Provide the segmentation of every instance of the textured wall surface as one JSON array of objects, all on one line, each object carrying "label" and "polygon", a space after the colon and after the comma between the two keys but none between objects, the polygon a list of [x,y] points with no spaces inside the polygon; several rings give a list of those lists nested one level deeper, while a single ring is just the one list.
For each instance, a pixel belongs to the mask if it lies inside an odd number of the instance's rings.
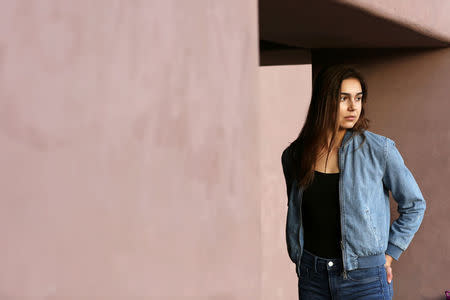
[{"label": "textured wall surface", "polygon": [[400,0],[396,1],[382,0],[378,1],[364,0],[320,0],[308,1],[286,0],[275,1],[271,0],[259,0],[258,10],[259,18],[260,38],[268,42],[274,42],[286,45],[310,49],[333,48],[394,48],[417,47],[450,47],[450,19],[448,13],[450,6],[450,2],[446,0],[431,0],[426,2],[418,0]]},{"label": "textured wall surface", "polygon": [[351,6],[358,7],[362,10],[403,25],[431,37],[450,42],[450,19],[447,15],[450,10],[450,2],[446,0],[430,0],[425,2],[421,0],[397,0],[393,1],[387,0],[336,0],[337,3],[347,4]]},{"label": "textured wall surface", "polygon": [[258,299],[260,288],[260,219],[257,127],[258,115],[258,96],[257,1],[80,1],[20,1],[1,1],[0,18],[0,267],[0,300],[22,299]]},{"label": "textured wall surface", "polygon": [[298,299],[296,267],[289,258],[286,243],[285,231],[287,211],[287,202],[286,187],[281,162],[282,151],[297,137],[304,123],[311,96],[311,63],[302,65],[260,67],[260,92],[259,103],[261,120],[260,125],[260,153],[263,193],[261,199],[262,262],[262,295],[261,300],[273,300]]}]

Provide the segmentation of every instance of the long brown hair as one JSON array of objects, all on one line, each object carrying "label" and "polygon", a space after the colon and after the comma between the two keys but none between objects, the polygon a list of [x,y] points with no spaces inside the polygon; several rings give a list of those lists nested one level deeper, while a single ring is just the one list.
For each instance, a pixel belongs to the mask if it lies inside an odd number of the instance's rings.
[{"label": "long brown hair", "polygon": [[[363,133],[369,126],[369,121],[365,116],[364,106],[367,101],[367,84],[363,77],[353,66],[349,65],[337,64],[339,65],[330,65],[321,69],[314,80],[311,100],[307,115],[306,120],[298,136],[284,151],[286,166],[283,166],[289,171],[291,179],[296,179],[298,188],[299,186],[307,187],[312,181],[314,177],[314,171],[315,165],[319,152],[324,148],[327,153],[327,159],[339,128],[338,118],[340,91],[342,80],[349,78],[355,78],[359,80],[361,85],[363,94],[361,112],[358,120],[350,131],[352,132],[352,136]],[[331,133],[331,141],[328,145],[328,133]]]}]

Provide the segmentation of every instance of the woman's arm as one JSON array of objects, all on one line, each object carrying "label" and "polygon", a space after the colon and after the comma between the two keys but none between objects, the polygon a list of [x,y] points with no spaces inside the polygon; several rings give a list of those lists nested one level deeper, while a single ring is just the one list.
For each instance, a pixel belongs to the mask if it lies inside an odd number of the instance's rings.
[{"label": "woman's arm", "polygon": [[420,189],[411,172],[406,166],[402,157],[395,145],[393,140],[386,138],[385,152],[386,164],[385,172],[383,178],[383,183],[391,192],[394,199],[398,204],[397,210],[400,215],[392,224],[390,228],[388,245],[386,253],[391,256],[397,261],[404,250],[406,250],[420,226],[423,218],[426,207],[426,203]]}]

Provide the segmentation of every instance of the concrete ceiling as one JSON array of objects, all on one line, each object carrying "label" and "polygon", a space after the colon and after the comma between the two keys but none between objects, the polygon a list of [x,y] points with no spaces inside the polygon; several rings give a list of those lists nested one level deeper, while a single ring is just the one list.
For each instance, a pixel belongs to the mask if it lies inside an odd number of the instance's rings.
[{"label": "concrete ceiling", "polygon": [[[265,41],[264,45],[277,45],[272,43],[303,48],[361,48],[448,47],[450,43],[450,38],[446,27],[440,35],[439,28],[435,26],[434,31],[427,30],[427,24],[420,25],[416,22],[413,26],[405,21],[408,17],[404,14],[399,18],[395,18],[395,14],[385,12],[372,8],[364,9],[362,2],[357,5],[352,5],[347,1],[315,0],[306,1],[300,0],[259,0],[259,20],[260,40]],[[449,18],[438,24],[443,28],[446,23]],[[425,7],[424,1],[421,6]],[[396,9],[391,7],[391,11]]]}]

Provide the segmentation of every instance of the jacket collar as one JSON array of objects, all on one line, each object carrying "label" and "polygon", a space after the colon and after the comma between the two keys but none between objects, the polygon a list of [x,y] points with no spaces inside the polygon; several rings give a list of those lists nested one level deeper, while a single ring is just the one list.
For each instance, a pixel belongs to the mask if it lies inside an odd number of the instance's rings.
[{"label": "jacket collar", "polygon": [[349,128],[351,129],[347,129],[344,135],[341,145],[342,148],[345,147],[345,146],[350,139],[353,138],[354,131],[353,128]]}]

